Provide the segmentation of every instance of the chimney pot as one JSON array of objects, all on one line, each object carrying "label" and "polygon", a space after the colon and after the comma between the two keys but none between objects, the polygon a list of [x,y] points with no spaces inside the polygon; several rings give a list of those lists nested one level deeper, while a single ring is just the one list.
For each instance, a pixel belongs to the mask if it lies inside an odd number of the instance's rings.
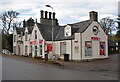
[{"label": "chimney pot", "polygon": [[49,12],[49,19],[51,19],[51,12]]},{"label": "chimney pot", "polygon": [[41,18],[45,18],[44,17],[43,14],[44,16],[44,11],[43,10],[39,11],[41,12]]},{"label": "chimney pot", "polygon": [[53,19],[55,19],[55,12],[53,12]]},{"label": "chimney pot", "polygon": [[49,12],[45,11],[45,17],[47,20],[47,13]]}]

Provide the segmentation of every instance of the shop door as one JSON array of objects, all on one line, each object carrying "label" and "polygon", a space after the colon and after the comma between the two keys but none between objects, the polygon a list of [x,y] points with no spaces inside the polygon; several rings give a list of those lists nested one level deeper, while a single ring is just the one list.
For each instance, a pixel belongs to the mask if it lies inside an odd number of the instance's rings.
[{"label": "shop door", "polygon": [[60,42],[60,56],[61,56],[66,53],[66,43],[64,42]]},{"label": "shop door", "polygon": [[20,45],[18,45],[18,55],[20,55]]},{"label": "shop door", "polygon": [[35,46],[35,56],[37,56],[37,46]]}]

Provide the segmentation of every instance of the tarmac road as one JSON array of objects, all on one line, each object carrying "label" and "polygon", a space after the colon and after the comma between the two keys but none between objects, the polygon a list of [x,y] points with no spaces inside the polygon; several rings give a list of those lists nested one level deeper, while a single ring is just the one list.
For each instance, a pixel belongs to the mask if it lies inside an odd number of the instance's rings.
[{"label": "tarmac road", "polygon": [[74,70],[67,70],[58,68],[54,68],[54,67],[37,64],[32,63],[24,61],[18,60],[17,59],[5,56],[3,56],[2,59],[2,80],[117,80],[117,78],[115,78],[107,76],[103,76],[98,74],[85,72]]}]

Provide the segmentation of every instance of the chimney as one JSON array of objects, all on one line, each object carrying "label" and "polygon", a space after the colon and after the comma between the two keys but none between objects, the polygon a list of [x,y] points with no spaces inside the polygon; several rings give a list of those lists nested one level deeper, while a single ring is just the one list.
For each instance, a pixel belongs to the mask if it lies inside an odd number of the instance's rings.
[{"label": "chimney", "polygon": [[26,27],[26,23],[25,18],[23,22],[23,27]]},{"label": "chimney", "polygon": [[89,13],[91,22],[92,21],[98,21],[98,12],[92,11],[90,12]]},{"label": "chimney", "polygon": [[51,19],[51,12],[49,12],[49,19]]},{"label": "chimney", "polygon": [[55,19],[55,12],[53,12],[53,19]]},{"label": "chimney", "polygon": [[49,12],[45,11],[45,17],[47,20],[47,13]]},{"label": "chimney", "polygon": [[41,18],[44,18],[44,11],[43,10],[39,11],[41,12]]}]

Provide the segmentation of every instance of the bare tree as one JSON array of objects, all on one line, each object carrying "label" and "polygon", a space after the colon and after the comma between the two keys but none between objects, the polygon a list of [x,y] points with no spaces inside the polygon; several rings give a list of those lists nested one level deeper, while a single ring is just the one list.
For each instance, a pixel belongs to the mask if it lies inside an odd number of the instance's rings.
[{"label": "bare tree", "polygon": [[116,29],[114,20],[112,19],[109,18],[111,17],[107,17],[102,19],[101,18],[100,23],[102,27],[106,33],[112,35],[112,31],[114,31]]},{"label": "bare tree", "polygon": [[18,12],[12,10],[10,11],[5,11],[0,14],[0,19],[1,19],[4,32],[7,32],[5,33],[9,34],[9,32],[12,27],[12,23],[14,19],[16,19],[19,14]]}]

